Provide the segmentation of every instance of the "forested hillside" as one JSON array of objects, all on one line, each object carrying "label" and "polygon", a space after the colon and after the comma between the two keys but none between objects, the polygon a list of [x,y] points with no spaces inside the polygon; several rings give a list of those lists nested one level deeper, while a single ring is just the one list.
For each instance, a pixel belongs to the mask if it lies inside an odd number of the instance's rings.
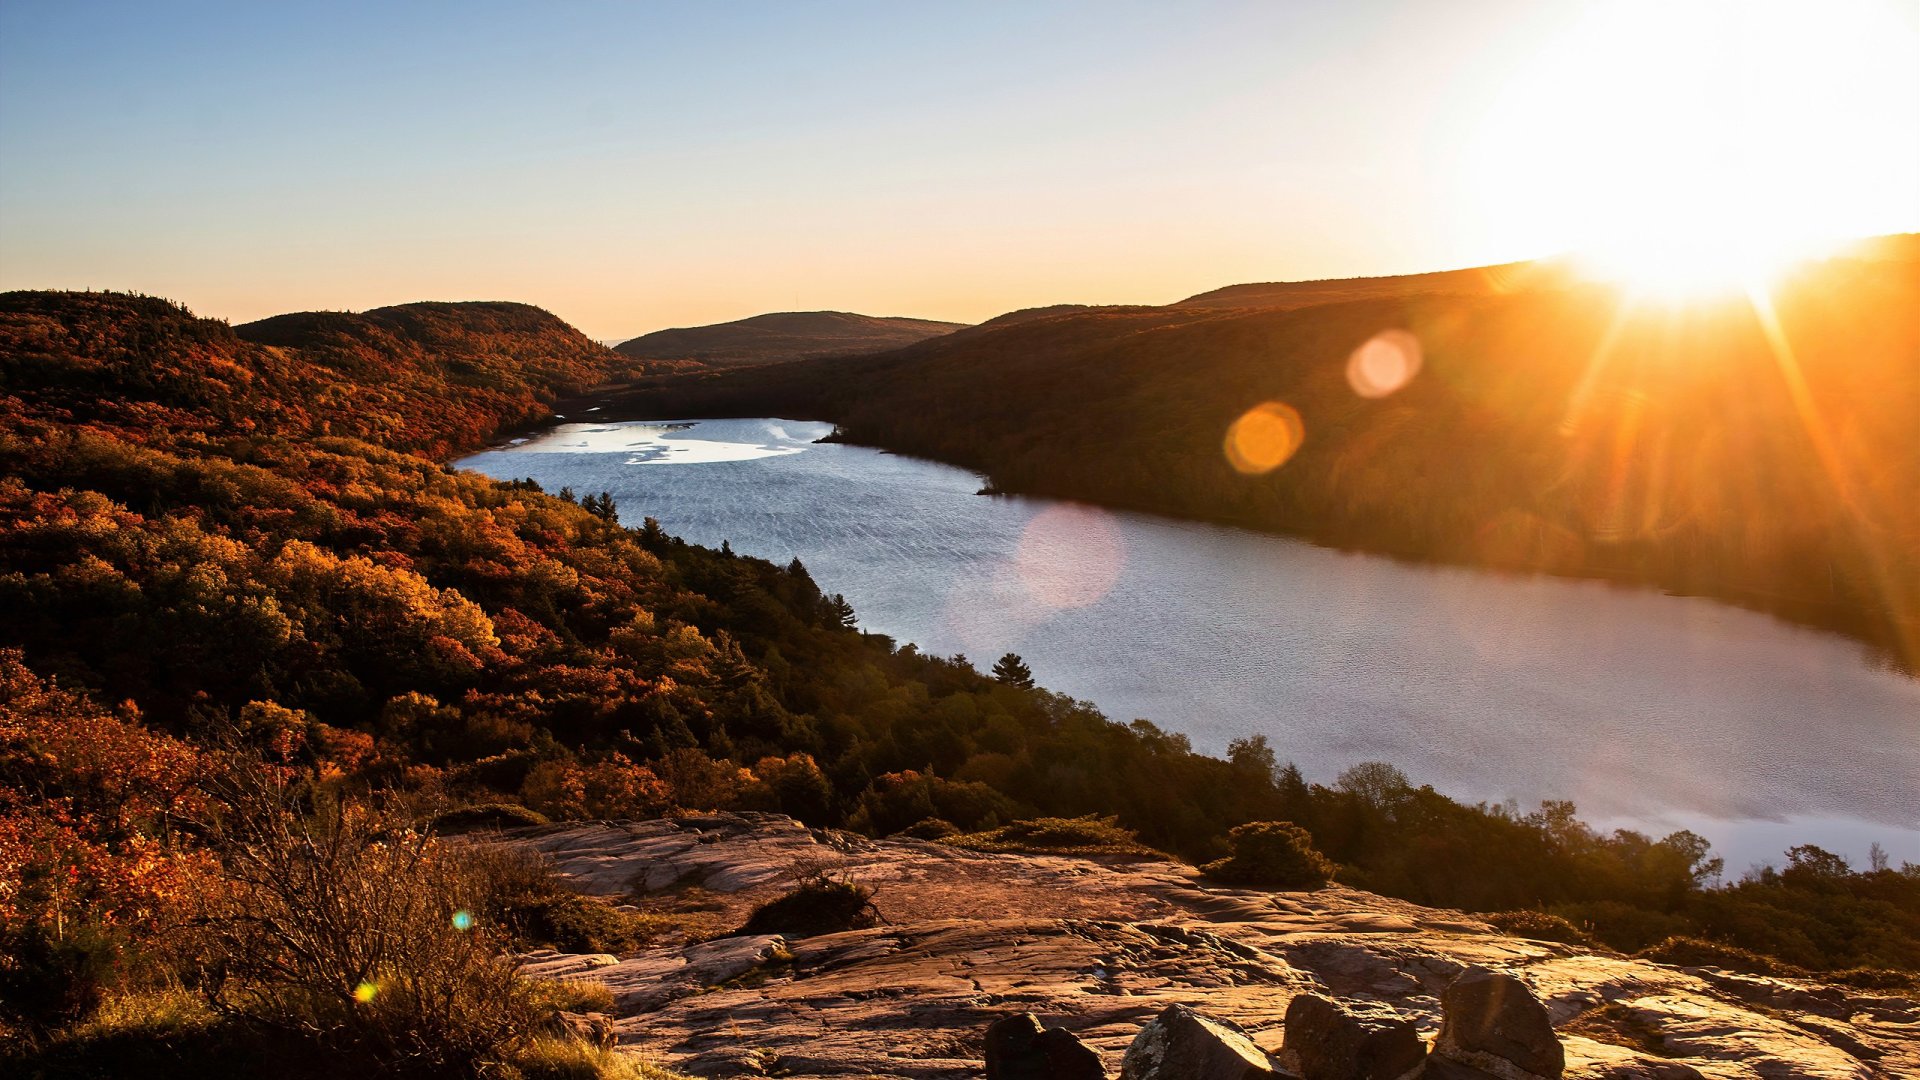
[{"label": "forested hillside", "polygon": [[[1194,754],[1183,737],[1032,687],[1016,658],[985,676],[963,657],[931,657],[855,628],[856,614],[804,571],[683,544],[644,518],[646,508],[577,503],[441,465],[439,457],[540,412],[561,393],[618,374],[619,361],[540,311],[505,305],[416,305],[355,316],[295,316],[234,330],[159,300],[121,295],[16,293],[0,296],[0,908],[0,1027],[69,1024],[100,1005],[99,985],[143,971],[127,958],[175,950],[188,980],[208,978],[186,933],[211,873],[256,849],[207,846],[246,809],[225,777],[237,759],[256,763],[286,798],[322,817],[343,807],[429,804],[468,822],[654,816],[676,809],[759,808],[880,834],[985,829],[1039,816],[1114,815],[1065,830],[1121,830],[1197,861],[1223,854],[1229,829],[1250,821],[1299,821],[1349,883],[1436,904],[1554,912],[1539,928],[1641,949],[1671,935],[1703,935],[1807,967],[1920,967],[1920,869],[1855,872],[1819,848],[1795,848],[1788,868],[1725,891],[1705,890],[1720,868],[1698,836],[1599,835],[1560,803],[1529,813],[1458,804],[1377,763],[1311,784],[1260,738],[1237,742],[1228,761]],[[326,1008],[353,1010],[353,979],[316,990]]]},{"label": "forested hillside", "polygon": [[[1330,544],[1486,566],[1613,578],[1719,597],[1856,635],[1912,666],[1920,654],[1920,358],[1920,267],[1911,245],[1890,237],[1872,258],[1844,258],[1807,268],[1757,305],[1745,295],[1683,305],[1510,266],[1409,278],[1231,288],[1164,308],[1099,308],[991,325],[889,354],[639,384],[618,407],[635,415],[779,415],[836,421],[849,439],[978,468],[1001,490],[1048,494],[1299,534]],[[1264,444],[1251,459],[1227,444],[1253,436]],[[1309,299],[1351,295],[1376,297],[1294,306]]]}]

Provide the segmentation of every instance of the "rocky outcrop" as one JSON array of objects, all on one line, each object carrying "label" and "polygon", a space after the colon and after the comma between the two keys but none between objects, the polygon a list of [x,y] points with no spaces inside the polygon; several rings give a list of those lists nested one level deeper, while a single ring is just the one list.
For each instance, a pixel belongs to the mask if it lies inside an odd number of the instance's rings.
[{"label": "rocky outcrop", "polygon": [[996,1021],[988,1027],[985,1038],[984,1061],[987,1080],[1106,1080],[1106,1072],[1100,1056],[1063,1028],[1045,1028],[1033,1013],[1023,1013]]},{"label": "rocky outcrop", "polygon": [[1205,1016],[1182,1004],[1169,1006],[1139,1032],[1123,1056],[1120,1080],[1268,1080],[1278,1076],[1268,1055],[1243,1032],[1215,1018]]},{"label": "rocky outcrop", "polygon": [[1444,1058],[1477,1067],[1504,1080],[1558,1080],[1565,1071],[1565,1055],[1546,1009],[1523,981],[1510,974],[1477,968],[1461,973],[1442,994],[1443,1019],[1434,1052]]},{"label": "rocky outcrop", "polygon": [[1416,1074],[1426,1061],[1427,1047],[1413,1021],[1384,1006],[1361,1003],[1342,1003],[1312,992],[1294,997],[1286,1012],[1284,1050],[1294,1061],[1303,1080],[1396,1080]]},{"label": "rocky outcrop", "polygon": [[[1763,978],[1599,955],[1575,946],[1504,936],[1477,919],[1340,887],[1281,893],[1216,887],[1179,864],[976,853],[921,841],[880,841],[807,827],[777,815],[727,814],[634,823],[595,823],[517,831],[506,839],[544,852],[591,892],[657,912],[694,912],[712,932],[742,925],[748,912],[817,867],[875,889],[872,900],[887,922],[873,928],[791,940],[776,935],[671,941],[622,957],[541,953],[526,960],[540,974],[605,982],[615,991],[614,1029],[621,1049],[700,1076],[872,1076],[941,1080],[979,1076],[989,1024],[1030,1010],[1077,1038],[1115,1072],[1141,1029],[1178,1004],[1228,1024],[1286,1068],[1296,1070],[1285,1021],[1294,1000],[1313,993],[1356,1012],[1391,1008],[1430,1046],[1439,1040],[1447,988],[1471,970],[1505,973],[1525,983],[1557,1032],[1569,1080],[1753,1080],[1794,1077],[1875,1080],[1920,1074],[1920,1001],[1799,980]],[[1430,1057],[1426,1075],[1494,1075],[1478,1065]]]}]

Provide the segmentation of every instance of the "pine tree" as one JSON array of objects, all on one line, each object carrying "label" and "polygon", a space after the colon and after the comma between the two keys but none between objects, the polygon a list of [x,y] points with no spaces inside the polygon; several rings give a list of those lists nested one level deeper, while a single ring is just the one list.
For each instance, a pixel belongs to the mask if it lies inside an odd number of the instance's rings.
[{"label": "pine tree", "polygon": [[852,630],[857,628],[857,616],[852,606],[841,594],[837,593],[825,600],[828,618],[844,629]]},{"label": "pine tree", "polygon": [[1010,652],[1001,657],[992,667],[992,675],[995,680],[1004,684],[1023,689],[1032,689],[1035,685],[1032,671],[1018,654]]}]

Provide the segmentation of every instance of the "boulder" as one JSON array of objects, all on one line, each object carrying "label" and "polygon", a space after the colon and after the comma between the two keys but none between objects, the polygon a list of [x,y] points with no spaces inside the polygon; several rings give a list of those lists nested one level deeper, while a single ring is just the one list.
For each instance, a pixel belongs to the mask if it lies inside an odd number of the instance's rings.
[{"label": "boulder", "polygon": [[576,1039],[602,1049],[611,1049],[616,1043],[616,1032],[612,1018],[602,1012],[573,1013],[564,1011],[559,1014],[558,1023],[562,1032]]},{"label": "boulder", "polygon": [[1138,1032],[1122,1060],[1121,1080],[1265,1080],[1281,1075],[1266,1054],[1236,1026],[1199,1014],[1184,1005],[1171,1005]]},{"label": "boulder", "polygon": [[1388,1007],[1379,1005],[1343,1004],[1317,994],[1301,994],[1291,1001],[1285,1015],[1285,1049],[1295,1057],[1304,1080],[1396,1080],[1418,1072],[1428,1053],[1415,1024]]},{"label": "boulder", "polygon": [[1076,1036],[1062,1028],[1045,1029],[1033,1013],[1001,1018],[988,1027],[985,1040],[985,1069],[988,1080],[1106,1080],[1104,1064],[1097,1052],[1081,1043]]},{"label": "boulder", "polygon": [[1482,968],[1469,968],[1450,983],[1442,994],[1443,1022],[1433,1051],[1436,1056],[1469,1065],[1505,1080],[1557,1080],[1565,1070],[1565,1053],[1554,1031],[1548,1011],[1524,982],[1511,975]]}]

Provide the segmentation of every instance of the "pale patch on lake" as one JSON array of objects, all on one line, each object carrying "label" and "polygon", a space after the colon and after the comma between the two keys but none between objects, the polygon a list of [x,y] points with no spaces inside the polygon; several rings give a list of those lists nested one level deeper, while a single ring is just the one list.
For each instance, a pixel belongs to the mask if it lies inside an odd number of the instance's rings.
[{"label": "pale patch on lake", "polygon": [[739,442],[702,438],[675,439],[671,436],[692,426],[687,424],[614,423],[608,424],[563,423],[539,435],[514,442],[508,449],[514,453],[569,454],[624,454],[626,465],[697,464],[742,461],[799,453],[804,448],[787,439],[776,442]]}]

